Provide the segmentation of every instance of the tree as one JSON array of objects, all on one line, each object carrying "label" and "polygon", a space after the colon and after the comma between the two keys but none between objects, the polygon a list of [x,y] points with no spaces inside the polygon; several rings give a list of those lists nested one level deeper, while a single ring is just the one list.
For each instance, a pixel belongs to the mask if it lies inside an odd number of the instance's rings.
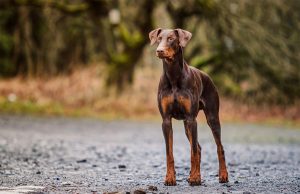
[{"label": "tree", "polygon": [[114,23],[108,20],[104,20],[103,23],[104,28],[102,28],[106,37],[103,41],[105,48],[105,58],[108,64],[108,72],[107,83],[109,86],[116,85],[121,91],[124,86],[133,82],[134,70],[145,46],[148,42],[148,36],[146,36],[153,28],[151,16],[155,6],[155,1],[141,0],[125,0],[123,1],[116,1],[113,5],[113,10],[120,14],[120,21]]},{"label": "tree", "polygon": [[[187,56],[191,60],[193,65],[201,69],[205,69],[211,73],[224,93],[235,96],[244,97],[250,99],[272,103],[291,103],[300,97],[300,67],[299,63],[300,59],[300,33],[300,13],[297,11],[300,7],[300,2],[296,0],[286,1],[278,0],[250,1],[227,0],[220,2],[209,0],[191,0],[187,2],[179,1],[169,1],[167,7],[168,11],[174,20],[175,25],[180,26],[186,24],[185,28],[191,29],[195,37],[199,37],[199,33],[205,34],[209,47],[204,48],[200,46],[194,45]],[[199,52],[203,52],[205,48],[206,56],[199,56]],[[203,30],[199,32],[201,26]]]}]

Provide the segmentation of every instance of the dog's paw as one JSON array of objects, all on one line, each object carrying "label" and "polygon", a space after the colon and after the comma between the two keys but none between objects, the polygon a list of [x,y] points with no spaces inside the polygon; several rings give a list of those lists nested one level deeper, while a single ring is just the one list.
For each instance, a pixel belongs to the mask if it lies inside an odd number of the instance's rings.
[{"label": "dog's paw", "polygon": [[164,185],[167,186],[176,186],[176,180],[165,180]]},{"label": "dog's paw", "polygon": [[166,186],[175,186],[176,184],[176,180],[175,176],[166,176],[164,184]]},{"label": "dog's paw", "polygon": [[221,171],[219,174],[219,182],[222,183],[226,183],[230,180],[228,180],[228,175],[227,171]]},{"label": "dog's paw", "polygon": [[199,176],[193,177],[189,177],[188,180],[190,186],[194,186],[201,185],[201,181],[200,174]]}]

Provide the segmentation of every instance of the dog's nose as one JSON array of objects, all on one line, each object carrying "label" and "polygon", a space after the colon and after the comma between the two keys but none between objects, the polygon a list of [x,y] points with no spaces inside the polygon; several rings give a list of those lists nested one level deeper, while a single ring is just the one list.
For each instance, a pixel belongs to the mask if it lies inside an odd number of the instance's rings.
[{"label": "dog's nose", "polygon": [[164,51],[161,49],[157,49],[156,51],[158,55],[162,55]]}]

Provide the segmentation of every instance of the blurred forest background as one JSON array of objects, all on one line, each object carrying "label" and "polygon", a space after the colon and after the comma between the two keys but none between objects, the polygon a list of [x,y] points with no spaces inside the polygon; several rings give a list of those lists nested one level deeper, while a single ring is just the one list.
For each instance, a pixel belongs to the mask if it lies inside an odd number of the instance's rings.
[{"label": "blurred forest background", "polygon": [[55,114],[86,115],[105,115],[109,117],[134,117],[143,115],[158,116],[156,101],[156,90],[161,72],[161,63],[155,56],[154,49],[149,46],[148,33],[157,27],[168,28],[183,28],[193,33],[193,37],[185,50],[185,57],[189,64],[207,72],[214,80],[221,94],[223,103],[221,114],[225,118],[259,119],[277,116],[283,119],[300,121],[300,0],[290,0],[179,0],[49,0],[0,0],[0,108],[2,112],[31,112]]}]

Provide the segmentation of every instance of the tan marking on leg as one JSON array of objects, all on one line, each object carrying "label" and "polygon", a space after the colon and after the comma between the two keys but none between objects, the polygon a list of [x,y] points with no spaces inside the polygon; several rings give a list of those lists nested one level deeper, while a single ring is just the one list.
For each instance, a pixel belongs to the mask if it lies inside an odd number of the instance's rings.
[{"label": "tan marking on leg", "polygon": [[173,96],[169,95],[170,96],[163,97],[161,101],[161,104],[163,112],[165,113],[167,110],[168,105],[172,103],[174,100]]},{"label": "tan marking on leg", "polygon": [[198,151],[194,152],[193,145],[193,140],[191,131],[185,123],[185,128],[187,137],[190,143],[191,151],[191,166],[190,175],[188,179],[188,181],[190,184],[191,185],[200,185],[201,183],[200,160],[201,162],[201,150],[198,141],[197,142],[197,150]]},{"label": "tan marking on leg", "polygon": [[169,153],[167,155],[167,172],[165,180],[165,185],[171,186],[176,185],[175,169],[174,165],[173,150],[173,139],[171,135],[169,137]]},{"label": "tan marking on leg", "polygon": [[220,183],[224,183],[228,182],[228,174],[225,160],[225,156],[222,144],[217,150],[219,162],[219,181]]}]

